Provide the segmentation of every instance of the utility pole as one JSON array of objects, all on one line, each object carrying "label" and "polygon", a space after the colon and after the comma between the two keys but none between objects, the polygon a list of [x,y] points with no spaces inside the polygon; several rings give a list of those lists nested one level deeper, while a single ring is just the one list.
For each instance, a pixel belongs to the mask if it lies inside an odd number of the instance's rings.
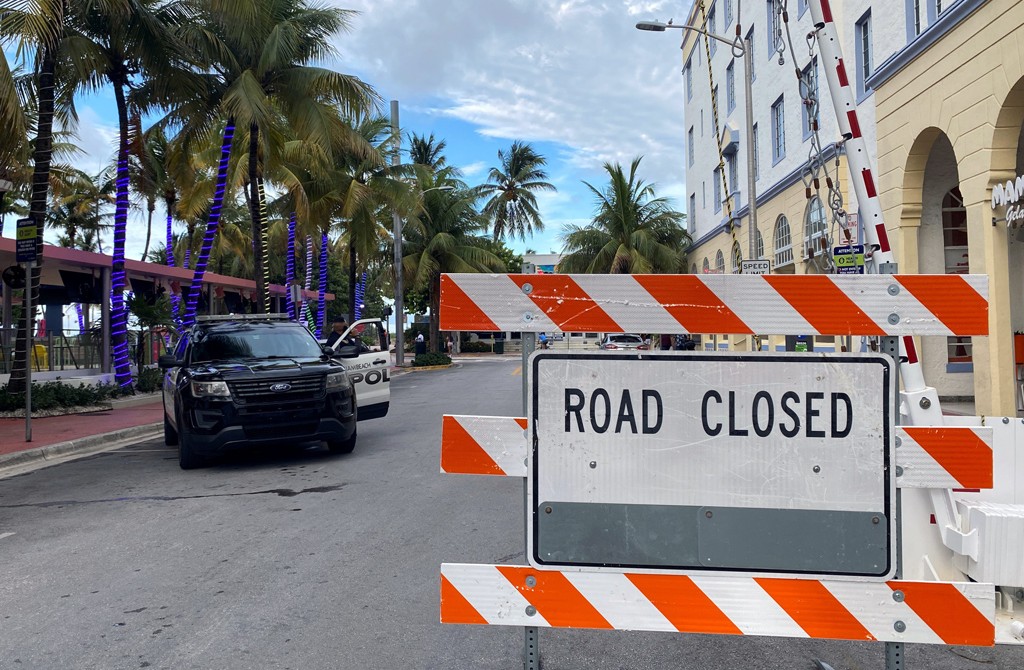
[{"label": "utility pole", "polygon": [[[403,294],[403,258],[402,245],[403,235],[401,218],[397,210],[393,208],[392,215],[393,221],[395,289],[394,308],[396,329],[395,338],[395,363],[398,368],[404,366],[404,324],[405,320]],[[392,165],[397,167],[400,163],[401,139],[399,120],[399,101],[393,99],[390,104],[391,116],[391,123],[394,143],[392,157]]]}]

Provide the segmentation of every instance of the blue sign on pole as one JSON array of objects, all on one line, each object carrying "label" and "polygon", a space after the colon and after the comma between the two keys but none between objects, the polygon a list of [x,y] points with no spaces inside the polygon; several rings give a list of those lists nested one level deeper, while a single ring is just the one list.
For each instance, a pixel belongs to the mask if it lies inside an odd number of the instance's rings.
[{"label": "blue sign on pole", "polygon": [[865,274],[865,249],[864,245],[848,245],[844,246],[834,247],[833,253],[837,274]]},{"label": "blue sign on pole", "polygon": [[37,226],[34,218],[26,218],[17,220],[16,263],[34,263],[38,260],[37,237]]}]

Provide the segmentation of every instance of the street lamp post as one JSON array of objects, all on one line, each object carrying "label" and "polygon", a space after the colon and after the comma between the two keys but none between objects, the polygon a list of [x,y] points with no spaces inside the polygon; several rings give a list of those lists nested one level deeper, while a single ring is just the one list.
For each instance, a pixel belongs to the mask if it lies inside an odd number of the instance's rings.
[{"label": "street lamp post", "polygon": [[755,150],[754,143],[752,91],[752,46],[750,37],[741,41],[739,37],[739,29],[737,25],[737,37],[733,40],[707,31],[697,26],[655,22],[637,22],[636,28],[643,31],[663,32],[670,28],[696,32],[731,46],[734,55],[742,57],[744,61],[745,108],[746,118],[749,223],[749,242],[748,249],[749,259],[753,260],[757,257],[756,238],[757,228],[756,205]]},{"label": "street lamp post", "polygon": [[[403,235],[401,218],[397,210],[393,210],[392,214],[393,222],[395,286],[394,310],[396,327],[395,340],[395,363],[398,368],[404,366],[404,320],[405,322],[403,295],[403,266],[402,243]],[[395,145],[392,157],[392,165],[397,167],[400,163],[400,147],[399,104],[398,100],[391,100],[391,120],[392,132],[395,138]]]}]

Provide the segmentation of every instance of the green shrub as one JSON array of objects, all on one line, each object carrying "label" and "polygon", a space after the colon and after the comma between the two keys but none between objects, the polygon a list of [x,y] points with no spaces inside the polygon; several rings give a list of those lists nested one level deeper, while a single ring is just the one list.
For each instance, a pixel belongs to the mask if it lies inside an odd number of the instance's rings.
[{"label": "green shrub", "polygon": [[163,372],[158,368],[144,368],[140,370],[136,383],[136,389],[140,392],[146,393],[160,391],[163,379]]},{"label": "green shrub", "polygon": [[425,353],[416,356],[412,364],[417,367],[422,367],[448,365],[452,362],[450,357],[442,353]]},{"label": "green shrub", "polygon": [[461,351],[464,353],[476,353],[489,352],[493,349],[490,343],[481,341],[477,341],[473,342],[466,342],[461,345]]},{"label": "green shrub", "polygon": [[[75,407],[95,405],[125,393],[114,384],[101,384],[94,386],[75,386],[63,384],[59,382],[48,382],[40,384],[32,383],[32,411],[45,410],[63,407]],[[5,388],[0,391],[0,411],[12,411],[23,409],[25,405],[25,397],[23,393],[11,393]]]}]

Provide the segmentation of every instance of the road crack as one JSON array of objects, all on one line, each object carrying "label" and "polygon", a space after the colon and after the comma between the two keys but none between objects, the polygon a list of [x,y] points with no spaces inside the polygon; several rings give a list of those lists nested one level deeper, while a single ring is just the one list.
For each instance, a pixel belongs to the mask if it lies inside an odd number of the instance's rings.
[{"label": "road crack", "polygon": [[195,495],[167,496],[131,496],[90,500],[64,500],[30,503],[24,503],[5,505],[0,505],[0,509],[29,508],[46,508],[50,507],[125,502],[164,502],[210,498],[267,495],[273,494],[282,497],[293,497],[309,493],[326,493],[340,490],[345,484],[319,486],[298,490],[282,488],[245,492],[218,493]]}]

